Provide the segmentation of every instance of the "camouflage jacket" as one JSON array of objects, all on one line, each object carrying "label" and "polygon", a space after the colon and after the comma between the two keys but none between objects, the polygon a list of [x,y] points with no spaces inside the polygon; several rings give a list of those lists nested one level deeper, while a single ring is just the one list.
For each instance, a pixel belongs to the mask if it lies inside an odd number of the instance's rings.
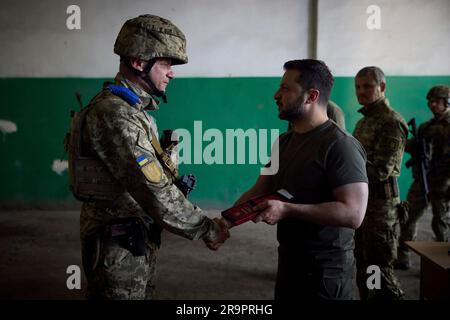
[{"label": "camouflage jacket", "polygon": [[385,180],[392,176],[397,177],[400,173],[405,144],[408,133],[408,128],[406,123],[399,113],[395,112],[389,105],[387,98],[383,98],[370,105],[357,110],[365,116],[357,122],[354,132],[354,137],[358,139],[366,150],[367,156],[367,171],[370,182],[380,182]]},{"label": "camouflage jacket", "polygon": [[100,158],[119,183],[123,186],[125,191],[113,201],[109,202],[105,208],[104,204],[87,202],[83,203],[80,220],[81,234],[82,238],[113,219],[128,217],[140,217],[148,227],[155,222],[172,232],[190,239],[198,239],[215,228],[214,224],[210,219],[203,215],[199,208],[190,203],[167,175],[157,158],[151,142],[151,128],[155,129],[151,118],[147,113],[147,109],[157,109],[157,104],[154,98],[118,74],[115,80],[116,84],[129,88],[141,99],[133,107],[120,97],[113,94],[106,87],[90,102],[86,120],[85,134],[89,146]]},{"label": "camouflage jacket", "polygon": [[332,120],[337,123],[337,124],[341,129],[346,130],[345,127],[345,121],[344,114],[342,110],[337,104],[330,100],[329,101],[327,107],[327,114],[328,118]]},{"label": "camouflage jacket", "polygon": [[[420,135],[425,139],[427,147],[429,153],[427,157],[430,160],[429,169],[430,174],[450,177],[450,109],[447,109],[443,115],[438,118],[435,117],[420,125],[418,130]],[[416,164],[415,144],[415,139],[408,139],[407,145],[413,159],[413,164]],[[417,176],[415,167],[413,167],[413,177]]]}]

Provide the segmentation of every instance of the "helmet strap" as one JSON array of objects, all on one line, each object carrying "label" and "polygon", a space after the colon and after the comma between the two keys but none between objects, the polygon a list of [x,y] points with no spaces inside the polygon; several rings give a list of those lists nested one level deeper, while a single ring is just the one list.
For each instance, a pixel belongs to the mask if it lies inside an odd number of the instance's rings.
[{"label": "helmet strap", "polygon": [[149,75],[151,69],[156,62],[156,59],[153,59],[149,60],[143,71],[140,71],[134,68],[131,64],[130,59],[126,58],[122,60],[125,64],[136,76],[141,78],[150,88],[150,89],[155,96],[162,98],[163,102],[167,104],[167,97],[164,91],[157,89],[150,77]]},{"label": "helmet strap", "polygon": [[161,97],[164,103],[167,103],[167,97],[164,91],[157,89],[150,77],[150,71],[156,61],[156,59],[151,59],[147,64],[144,69],[141,73],[140,77],[147,83],[152,91],[157,97]]}]

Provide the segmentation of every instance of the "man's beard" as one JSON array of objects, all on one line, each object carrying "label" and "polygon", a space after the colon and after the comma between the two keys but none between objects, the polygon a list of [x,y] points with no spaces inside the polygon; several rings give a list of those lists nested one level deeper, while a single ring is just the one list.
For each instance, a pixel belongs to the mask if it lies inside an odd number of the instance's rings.
[{"label": "man's beard", "polygon": [[288,105],[284,108],[279,111],[279,118],[282,120],[292,121],[292,120],[300,118],[304,115],[304,104],[302,101],[302,97],[300,97],[293,103]]}]

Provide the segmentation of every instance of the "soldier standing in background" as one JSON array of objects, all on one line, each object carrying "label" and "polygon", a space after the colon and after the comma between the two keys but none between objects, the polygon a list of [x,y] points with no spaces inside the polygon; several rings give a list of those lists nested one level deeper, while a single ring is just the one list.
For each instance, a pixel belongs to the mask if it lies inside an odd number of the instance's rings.
[{"label": "soldier standing in background", "polygon": [[[330,100],[329,101],[327,105],[327,115],[329,119],[335,122],[338,126],[340,128],[345,131],[345,121],[344,114],[342,110],[337,104]],[[293,123],[289,122],[288,127],[288,131],[292,129],[292,124]]]},{"label": "soldier standing in background", "polygon": [[[404,294],[394,273],[393,264],[396,258],[398,234],[396,230],[398,226],[397,206],[400,202],[397,178],[399,176],[404,149],[408,133],[407,125],[401,116],[389,106],[389,102],[385,97],[386,81],[383,71],[377,67],[365,67],[358,72],[355,78],[355,88],[358,101],[363,107],[357,111],[365,116],[356,124],[354,135],[362,144],[367,153],[367,172],[369,180],[369,197],[367,210],[362,226],[355,232],[355,254],[357,262],[357,279],[361,300],[372,299],[391,300],[400,299]],[[381,289],[367,290],[367,267],[371,265],[379,266],[381,273]]]},{"label": "soldier standing in background", "polygon": [[419,136],[425,140],[426,150],[429,150],[428,157],[429,161],[427,179],[429,190],[429,195],[424,195],[418,176],[418,156],[416,153],[416,141],[411,139],[407,141],[406,151],[411,154],[414,181],[409,190],[407,199],[409,204],[409,210],[408,219],[405,224],[401,224],[401,232],[398,251],[398,260],[396,264],[396,268],[408,270],[410,266],[410,254],[404,242],[414,240],[417,232],[417,223],[423,214],[427,206],[427,196],[432,208],[432,229],[434,233],[436,241],[449,241],[450,219],[449,217],[450,183],[450,86],[440,85],[430,89],[427,95],[428,106],[434,117],[420,126],[418,132]]},{"label": "soldier standing in background", "polygon": [[174,76],[172,65],[187,63],[185,35],[168,20],[152,15],[143,15],[125,22],[114,45],[114,52],[120,56],[120,68],[114,83],[105,83],[103,90],[92,99],[88,106],[78,113],[73,119],[69,141],[69,171],[71,179],[71,188],[75,196],[83,202],[80,219],[83,265],[88,283],[87,297],[94,299],[153,299],[156,261],[160,241],[160,233],[162,228],[189,239],[203,239],[209,248],[216,250],[229,236],[227,225],[222,219],[211,220],[205,216],[199,208],[190,203],[179,189],[177,171],[168,154],[161,148],[153,119],[147,112],[158,108],[158,96],[166,101],[165,90],[169,82]]},{"label": "soldier standing in background", "polygon": [[337,123],[337,124],[341,129],[345,130],[345,121],[344,114],[341,108],[334,102],[330,100],[328,103],[327,108],[327,114],[328,118],[332,120]]}]

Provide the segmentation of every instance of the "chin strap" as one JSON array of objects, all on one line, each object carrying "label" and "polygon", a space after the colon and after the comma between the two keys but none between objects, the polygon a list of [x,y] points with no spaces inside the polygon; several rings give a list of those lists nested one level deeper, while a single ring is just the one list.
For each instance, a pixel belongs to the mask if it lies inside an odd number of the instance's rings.
[{"label": "chin strap", "polygon": [[167,97],[164,91],[162,91],[156,88],[156,87],[150,78],[149,74],[151,69],[155,63],[157,59],[153,59],[149,61],[143,71],[136,70],[131,64],[129,59],[125,58],[122,60],[126,65],[134,74],[142,79],[150,88],[150,89],[155,96],[162,98],[163,102],[167,104]]},{"label": "chin strap", "polygon": [[149,86],[153,92],[157,97],[161,97],[164,103],[167,103],[167,97],[164,91],[157,89],[153,82],[151,80],[149,75],[150,73],[151,68],[152,68],[156,61],[156,59],[151,59],[147,64],[140,76]]}]

